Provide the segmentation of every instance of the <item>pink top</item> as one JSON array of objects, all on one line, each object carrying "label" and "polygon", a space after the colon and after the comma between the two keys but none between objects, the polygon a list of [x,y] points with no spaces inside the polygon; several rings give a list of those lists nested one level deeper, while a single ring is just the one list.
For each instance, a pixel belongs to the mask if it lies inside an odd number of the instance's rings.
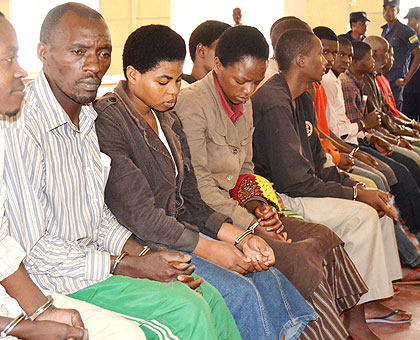
[{"label": "pink top", "polygon": [[232,122],[234,125],[238,119],[243,115],[243,104],[234,105],[233,104],[231,108],[225,97],[218,81],[214,72],[213,71],[213,76],[216,87],[217,90],[221,100],[222,106],[224,110]]}]

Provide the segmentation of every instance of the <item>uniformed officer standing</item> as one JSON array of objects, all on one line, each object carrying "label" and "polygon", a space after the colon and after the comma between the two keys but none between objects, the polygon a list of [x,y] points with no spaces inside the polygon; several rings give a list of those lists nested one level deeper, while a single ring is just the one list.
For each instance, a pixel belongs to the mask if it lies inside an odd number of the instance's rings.
[{"label": "uniformed officer standing", "polygon": [[[382,35],[390,44],[393,48],[395,61],[391,70],[383,75],[389,80],[396,103],[397,109],[402,111],[403,99],[403,89],[409,82],[414,75],[418,68],[420,63],[420,53],[419,40],[415,31],[411,28],[401,23],[397,18],[399,11],[399,6],[400,0],[384,0],[383,13],[384,18],[388,23],[382,26]],[[410,67],[410,56],[414,56]]]},{"label": "uniformed officer standing", "polygon": [[367,22],[371,22],[370,21],[367,17],[367,13],[365,12],[359,11],[361,12],[354,12],[350,13],[350,24],[351,30],[342,36],[352,42],[355,41],[363,41],[366,37],[365,32],[366,34],[367,28]]},{"label": "uniformed officer standing", "polygon": [[[406,86],[403,93],[403,112],[409,117],[413,119],[420,120],[420,67]],[[406,17],[404,18],[408,19],[408,25],[415,30],[420,41],[420,7],[415,7],[410,9]]]}]

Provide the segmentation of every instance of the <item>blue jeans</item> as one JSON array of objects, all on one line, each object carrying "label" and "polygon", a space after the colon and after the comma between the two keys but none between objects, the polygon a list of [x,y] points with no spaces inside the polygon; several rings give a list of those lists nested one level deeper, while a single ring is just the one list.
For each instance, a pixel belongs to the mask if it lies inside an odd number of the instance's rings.
[{"label": "blue jeans", "polygon": [[409,266],[413,268],[420,263],[420,253],[414,245],[410,240],[406,234],[400,222],[394,222],[394,226],[397,244],[401,263],[405,265]]},{"label": "blue jeans", "polygon": [[273,268],[265,272],[256,272],[243,276],[225,269],[192,254],[192,262],[196,268],[195,273],[203,278],[220,292],[235,320],[243,340],[277,340],[285,336],[286,340],[298,339],[307,324],[317,318],[316,314],[303,298],[285,277],[277,270]]}]

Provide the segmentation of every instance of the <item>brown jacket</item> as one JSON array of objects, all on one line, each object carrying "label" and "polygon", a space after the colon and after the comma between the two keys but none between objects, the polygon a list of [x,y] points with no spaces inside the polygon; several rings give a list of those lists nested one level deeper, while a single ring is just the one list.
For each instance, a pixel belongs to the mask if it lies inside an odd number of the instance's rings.
[{"label": "brown jacket", "polygon": [[228,191],[234,187],[240,174],[252,174],[254,166],[252,162],[252,135],[254,130],[252,119],[252,107],[250,102],[244,103],[244,114],[238,119],[234,125],[223,109],[221,101],[215,85],[212,71],[205,78],[190,85],[181,91],[175,109],[182,123],[191,151],[191,159],[197,179],[199,190],[204,201],[215,210],[231,217],[236,226],[245,229],[251,224],[255,217],[244,208],[240,207],[237,202],[230,198]]},{"label": "brown jacket", "polygon": [[120,223],[124,225],[140,239],[140,243],[149,245],[155,249],[170,248],[182,251],[192,252],[196,247],[200,232],[215,238],[223,222],[232,221],[225,216],[214,211],[202,201],[197,187],[197,183],[190,160],[188,145],[178,118],[173,112],[156,113],[169,144],[178,170],[178,176],[176,177],[174,164],[168,151],[157,135],[137,112],[125,92],[125,82],[121,81],[113,93],[107,94],[94,105],[98,115],[96,126],[101,151],[110,156],[112,160],[110,173],[105,190],[105,201]]}]

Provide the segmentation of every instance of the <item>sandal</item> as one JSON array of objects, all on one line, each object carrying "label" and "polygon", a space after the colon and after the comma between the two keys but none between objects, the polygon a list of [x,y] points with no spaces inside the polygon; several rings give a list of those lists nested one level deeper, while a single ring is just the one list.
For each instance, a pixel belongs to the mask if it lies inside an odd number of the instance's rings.
[{"label": "sandal", "polygon": [[420,272],[420,268],[419,268],[412,271],[400,279],[399,281],[393,282],[393,284],[398,285],[411,285],[420,284],[420,281],[407,281],[407,279],[413,276],[417,273]]},{"label": "sandal", "polygon": [[404,324],[409,323],[413,320],[412,319],[410,314],[410,319],[406,320],[394,321],[396,320],[387,320],[391,317],[400,313],[402,313],[403,312],[397,309],[393,309],[392,312],[386,315],[379,317],[372,318],[368,319],[366,319],[366,323],[377,323],[396,324]]}]

